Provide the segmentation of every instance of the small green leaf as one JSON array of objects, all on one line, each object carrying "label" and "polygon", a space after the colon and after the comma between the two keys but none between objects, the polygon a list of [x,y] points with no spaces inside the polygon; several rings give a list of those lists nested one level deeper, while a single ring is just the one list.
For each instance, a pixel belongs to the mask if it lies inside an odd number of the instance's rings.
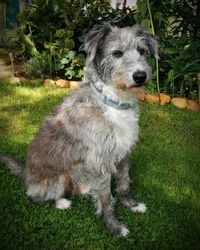
[{"label": "small green leaf", "polygon": [[76,52],[74,51],[69,51],[68,56],[71,60],[76,54]]},{"label": "small green leaf", "polygon": [[69,63],[69,59],[65,58],[62,58],[61,60],[61,64],[65,64]]},{"label": "small green leaf", "polygon": [[165,48],[161,51],[163,51],[163,53],[171,55],[176,54],[179,52],[176,48]]},{"label": "small green leaf", "polygon": [[141,23],[141,26],[148,30],[150,30],[150,21],[147,19],[143,19]]}]

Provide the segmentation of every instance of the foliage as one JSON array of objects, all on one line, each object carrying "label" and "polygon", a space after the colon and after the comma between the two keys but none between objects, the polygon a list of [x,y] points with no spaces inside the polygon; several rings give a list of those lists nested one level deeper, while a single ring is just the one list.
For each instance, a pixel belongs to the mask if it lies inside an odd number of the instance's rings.
[{"label": "foliage", "polygon": [[[167,72],[167,76],[165,82],[165,86],[168,91],[172,91],[173,94],[179,92],[182,96],[186,96],[191,97],[190,94],[194,98],[195,89],[197,89],[195,78],[195,74],[200,71],[200,40],[192,40],[187,36],[183,35],[179,37],[178,36],[168,38],[168,45],[161,50],[165,58],[164,59],[162,65],[163,69]],[[197,98],[197,92],[195,98]]]},{"label": "foliage", "polygon": [[[200,44],[200,1],[194,0],[179,0],[175,1],[169,0],[164,1],[144,0],[137,0],[137,8],[132,8],[126,7],[125,0],[122,9],[113,9],[110,5],[108,0],[77,0],[71,1],[67,0],[63,1],[55,0],[33,0],[31,5],[28,5],[19,16],[20,25],[16,30],[18,41],[22,43],[25,51],[29,58],[36,58],[28,63],[29,76],[36,77],[36,75],[43,77],[47,75],[51,76],[63,76],[61,77],[80,79],[83,74],[84,60],[85,54],[79,50],[83,43],[85,34],[90,30],[99,28],[103,22],[109,22],[114,25],[121,27],[135,24],[135,20],[148,30],[153,33],[159,38],[160,48],[160,55],[159,66],[157,61],[151,59],[151,63],[155,70],[154,76],[151,85],[151,89],[157,92],[162,91],[168,92],[174,95],[178,95],[197,98],[197,92],[196,75],[200,70],[199,66],[200,50],[198,44]],[[42,57],[46,57],[45,66],[41,65]],[[37,61],[39,66],[37,70]]]},{"label": "foliage", "polygon": [[52,65],[50,61],[51,59],[50,55],[44,52],[39,54],[34,57],[30,58],[30,60],[26,63],[25,64],[25,69],[26,73],[30,80],[31,79],[43,79],[49,76],[52,70],[50,67]]},{"label": "foliage", "polygon": [[174,3],[170,5],[169,14],[171,18],[171,26],[173,26],[173,35],[177,35],[181,33],[182,34],[189,35],[193,38],[195,38],[199,37],[200,33],[200,26],[199,22],[200,18],[200,1],[196,0],[180,0],[172,2]]},{"label": "foliage", "polygon": [[60,64],[59,69],[65,69],[65,71],[64,75],[69,79],[77,79],[82,78],[83,74],[84,56],[83,54],[77,54],[76,51],[68,51],[70,52],[65,55],[64,55],[60,61]]},{"label": "foliage", "polygon": [[167,25],[168,27],[169,21],[168,23],[170,4],[168,3],[172,1],[170,0],[163,1],[143,0],[137,0],[137,11],[135,15],[136,21],[142,25],[140,26],[142,26],[150,32],[152,32],[152,26],[150,18],[150,13],[148,7],[148,3],[151,10],[152,16],[151,15],[153,25],[154,33],[157,35],[159,35],[159,39],[164,39],[166,35]]},{"label": "foliage", "polygon": [[[200,13],[200,2],[195,0],[183,0],[173,1],[169,0],[163,1],[156,1],[150,0],[150,7],[153,14],[152,19],[154,26],[155,34],[159,37],[160,47],[159,76],[159,80],[162,91],[170,92],[171,94],[197,98],[197,84],[196,75],[200,70],[200,27],[199,23]],[[148,12],[148,0],[137,0],[137,12],[135,16],[137,21],[141,23],[146,29],[151,30],[152,26],[150,21],[151,19]]]},{"label": "foliage", "polygon": [[18,37],[18,41],[22,43],[27,54],[31,57],[38,57],[38,53],[49,53],[51,59],[47,61],[53,65],[49,65],[49,75],[57,75],[61,76],[65,75],[68,79],[82,77],[82,69],[84,64],[83,55],[78,51],[84,40],[84,35],[90,30],[99,27],[104,22],[108,22],[120,26],[124,26],[131,25],[135,23],[133,15],[135,11],[125,6],[122,10],[116,10],[111,7],[108,0],[98,0],[94,1],[90,0],[77,0],[71,1],[67,0],[63,1],[56,0],[52,1],[48,0],[34,0],[31,5],[27,5],[23,12],[19,14],[19,18],[20,26],[15,30]]}]

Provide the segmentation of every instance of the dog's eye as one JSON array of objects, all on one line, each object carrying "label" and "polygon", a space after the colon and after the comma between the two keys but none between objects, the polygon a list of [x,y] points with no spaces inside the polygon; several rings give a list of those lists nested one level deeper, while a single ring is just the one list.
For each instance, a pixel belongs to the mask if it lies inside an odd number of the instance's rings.
[{"label": "dog's eye", "polygon": [[113,51],[112,55],[117,58],[119,58],[123,56],[123,52],[119,50],[114,50],[116,51]]},{"label": "dog's eye", "polygon": [[138,53],[139,51],[140,55],[145,55],[146,53],[146,51],[144,49],[140,48],[138,48]]}]

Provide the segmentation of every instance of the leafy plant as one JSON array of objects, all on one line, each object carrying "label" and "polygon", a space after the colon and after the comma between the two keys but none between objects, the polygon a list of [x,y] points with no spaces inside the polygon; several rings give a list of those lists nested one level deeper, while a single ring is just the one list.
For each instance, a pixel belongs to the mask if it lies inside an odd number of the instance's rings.
[{"label": "leafy plant", "polygon": [[[168,0],[164,1],[142,0],[137,0],[137,12],[135,16],[137,21],[143,26],[150,31],[152,30],[159,38],[160,48],[161,46],[160,54],[159,69],[157,66],[157,76],[159,72],[159,78],[157,77],[157,87],[159,82],[160,88],[164,91],[169,92],[175,95],[188,96],[188,97],[195,96],[197,92],[196,73],[200,72],[199,64],[200,52],[200,28],[199,24],[200,12],[200,2],[195,0],[179,0],[175,1]],[[150,15],[152,11],[153,15]]]},{"label": "leafy plant", "polygon": [[153,34],[159,35],[159,39],[163,40],[166,36],[168,28],[169,22],[169,9],[171,0],[162,1],[144,0],[137,0],[137,10],[135,16],[136,21],[142,25],[140,26],[142,26],[150,32],[155,33]]},{"label": "leafy plant", "polygon": [[173,35],[183,35],[183,34],[188,35],[190,34],[191,38],[195,38],[199,37],[200,33],[200,27],[199,23],[200,17],[200,1],[196,0],[179,0],[177,1],[173,1],[173,3],[171,3],[169,11],[168,11],[171,18],[171,24],[173,27]]},{"label": "leafy plant", "polygon": [[69,51],[60,61],[59,69],[63,69],[65,70],[64,75],[69,79],[78,79],[82,78],[83,74],[83,68],[85,60],[85,58],[83,54],[77,54],[76,51]]},{"label": "leafy plant", "polygon": [[[69,78],[78,78],[82,77],[83,71],[83,54],[78,53],[79,49],[83,42],[85,34],[90,30],[94,28],[98,28],[102,23],[107,22],[120,26],[125,26],[135,24],[134,15],[134,11],[124,5],[122,10],[116,10],[112,8],[108,0],[98,0],[94,1],[90,0],[77,0],[71,1],[67,0],[63,1],[56,0],[52,1],[48,0],[33,0],[31,5],[28,5],[19,15],[20,26],[16,30],[17,39],[23,46],[26,53],[30,58],[34,57],[39,58],[41,53],[45,53],[49,54],[49,71],[50,75],[57,75]],[[73,57],[71,57],[71,51],[75,51]],[[29,66],[34,64],[32,60]]]},{"label": "leafy plant", "polygon": [[165,55],[165,59],[162,66],[168,69],[167,76],[165,83],[171,88],[173,93],[176,91],[182,96],[187,95],[187,91],[192,92],[194,89],[196,80],[195,79],[196,72],[200,72],[200,39],[190,41],[190,38],[184,35],[180,37],[171,37],[168,41],[168,47],[163,48],[162,51]]},{"label": "leafy plant", "polygon": [[31,79],[43,79],[46,77],[47,77],[51,76],[52,70],[51,66],[52,66],[51,62],[51,58],[50,55],[44,52],[43,52],[34,57],[30,58],[28,62],[25,64],[25,68],[27,76]]}]

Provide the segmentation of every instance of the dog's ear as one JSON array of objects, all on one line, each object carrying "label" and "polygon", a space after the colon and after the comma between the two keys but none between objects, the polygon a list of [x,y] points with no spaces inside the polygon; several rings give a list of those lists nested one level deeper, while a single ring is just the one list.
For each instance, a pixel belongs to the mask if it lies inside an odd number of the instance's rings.
[{"label": "dog's ear", "polygon": [[155,58],[159,59],[158,51],[159,47],[158,43],[158,39],[155,35],[147,33],[147,45],[150,51],[154,56]]},{"label": "dog's ear", "polygon": [[150,53],[150,54],[154,55],[155,58],[159,58],[158,53],[159,46],[158,43],[158,38],[154,35],[148,32],[142,28],[142,27],[137,24],[132,27],[135,29],[136,29],[136,35],[142,39],[147,47]]},{"label": "dog's ear", "polygon": [[108,34],[112,31],[112,26],[108,24],[104,24],[104,25],[101,29],[89,32],[87,36],[85,37],[85,41],[83,49],[85,50],[90,61],[92,61],[94,59],[96,52],[98,48],[103,42],[103,41]]}]

